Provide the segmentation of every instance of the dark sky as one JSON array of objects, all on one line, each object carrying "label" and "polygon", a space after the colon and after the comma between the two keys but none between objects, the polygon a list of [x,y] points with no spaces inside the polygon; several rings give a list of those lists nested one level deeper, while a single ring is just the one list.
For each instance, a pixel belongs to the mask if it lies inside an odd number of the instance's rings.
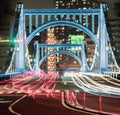
[{"label": "dark sky", "polygon": [[53,0],[0,0],[1,1],[0,6],[0,16],[5,15],[6,11],[5,13],[5,9],[7,11],[9,9],[15,9],[16,7],[16,3],[18,2],[22,2],[24,4],[24,8],[27,9],[48,9],[53,8]]},{"label": "dark sky", "polygon": [[23,2],[24,6],[24,8],[30,9],[28,8],[39,9],[46,9],[53,8],[53,0],[11,0],[11,7],[14,7],[17,2],[19,1]]},{"label": "dark sky", "polygon": [[22,2],[24,4],[24,8],[27,9],[49,9],[53,8],[53,0],[0,0],[1,1],[0,6],[0,15],[1,19],[0,17],[0,22],[1,24],[4,20],[4,17],[9,14],[12,15],[10,14],[14,15],[15,14],[16,4],[18,2]]},{"label": "dark sky", "polygon": [[4,33],[2,33],[3,29],[2,31],[1,27],[2,29],[4,24],[8,24],[9,23],[11,19],[10,17],[14,17],[15,15],[16,3],[19,2],[23,2],[25,10],[26,9],[48,9],[53,8],[53,0],[0,0],[1,1],[0,4],[0,28],[1,26],[0,31],[0,35]]}]

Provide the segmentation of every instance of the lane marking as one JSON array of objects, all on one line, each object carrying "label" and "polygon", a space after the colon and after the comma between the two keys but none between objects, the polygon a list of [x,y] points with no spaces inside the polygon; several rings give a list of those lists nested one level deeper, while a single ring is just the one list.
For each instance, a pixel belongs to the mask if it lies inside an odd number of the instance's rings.
[{"label": "lane marking", "polygon": [[13,101],[11,101],[0,101],[0,103],[9,103]]},{"label": "lane marking", "polygon": [[11,104],[8,109],[9,109],[9,111],[17,115],[21,115],[21,114],[14,111],[13,108],[14,105],[26,97],[27,97],[27,95],[23,95],[23,96]]}]

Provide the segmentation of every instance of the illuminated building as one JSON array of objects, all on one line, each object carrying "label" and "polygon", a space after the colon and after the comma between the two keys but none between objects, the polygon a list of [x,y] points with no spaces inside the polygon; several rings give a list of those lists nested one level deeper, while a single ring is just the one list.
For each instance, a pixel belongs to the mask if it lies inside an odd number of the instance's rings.
[{"label": "illuminated building", "polygon": [[[88,59],[86,60],[88,60],[90,65],[92,64],[94,51],[95,47],[95,44],[94,43],[89,36],[88,36],[82,31],[73,27],[67,26],[57,26],[56,28],[55,26],[55,30],[54,32],[57,40],[58,38],[60,44],[61,43],[70,43],[70,37],[68,36],[73,35],[84,35],[85,37],[85,41],[87,41],[87,52],[88,56],[87,54]],[[54,8],[57,9],[88,9],[95,8],[99,7],[99,0],[54,0]],[[71,67],[75,67],[80,68],[80,67],[77,61],[71,57],[67,55],[62,55],[61,53],[59,65],[61,69],[65,69]],[[84,26],[85,22],[86,19],[83,15],[83,24]],[[71,14],[70,20],[72,21],[72,16]],[[60,18],[59,16],[58,19]]]},{"label": "illuminated building", "polygon": [[9,34],[11,34],[10,32],[11,26],[10,28],[11,23],[15,22],[14,21],[13,19],[15,15],[14,11],[11,9],[10,8],[9,3],[11,3],[7,0],[8,1],[1,0],[0,9],[0,72],[5,72],[7,68],[9,65],[11,57],[11,52],[10,48],[9,39],[11,35]]},{"label": "illuminated building", "polygon": [[[97,0],[54,0],[54,8],[57,9],[86,9],[95,8],[99,7],[99,1]],[[69,44],[68,36],[71,34],[82,34],[82,32],[81,32],[76,29],[72,27],[71,27],[59,26],[61,27],[56,27],[55,30],[55,34],[57,39],[63,41],[61,42],[66,43],[68,42]],[[72,17],[71,15],[71,19],[72,21]],[[58,18],[59,20],[59,17]]]},{"label": "illuminated building", "polygon": [[88,9],[93,8],[97,8],[99,4],[99,0],[54,0],[54,5],[55,9],[86,9],[87,8]]},{"label": "illuminated building", "polygon": [[120,4],[120,0],[106,0],[107,3],[108,1],[108,10],[109,22],[108,20],[109,24],[110,27],[111,31],[111,33],[110,31],[112,38],[112,43],[111,41],[112,45],[112,48],[114,52],[115,56],[116,59],[120,67],[120,22],[119,24],[120,20],[120,6],[119,8]]},{"label": "illuminated building", "polygon": [[[109,31],[110,29],[108,28],[112,28],[111,29],[111,31],[109,32],[113,38],[112,42],[112,46],[117,60],[119,64],[120,62],[120,39],[119,41],[120,37],[120,33],[119,35],[120,27],[119,23],[120,19],[120,1],[118,0],[113,0],[115,1],[111,0],[54,0],[54,8],[57,9],[85,9],[96,8],[100,6],[100,2],[107,2],[108,6],[108,13],[109,19],[107,23],[110,23],[109,27],[108,24],[107,27]],[[55,34],[57,39],[61,41],[60,43],[70,43],[69,35],[71,34],[76,35],[84,34],[83,32],[79,31],[76,29],[72,27],[60,26],[55,28]],[[85,36],[85,41],[87,41],[87,60],[91,66],[91,64],[93,59],[94,45],[95,45],[91,39],[87,36]]]},{"label": "illuminated building", "polygon": [[[47,70],[50,71],[55,71],[56,69],[56,55],[55,54],[50,56],[47,58]],[[52,28],[53,29],[48,29],[47,32],[47,40],[44,42],[47,44],[56,44],[57,43],[56,39],[54,35],[54,29]],[[52,50],[50,47],[49,49],[48,49],[50,53]]]}]

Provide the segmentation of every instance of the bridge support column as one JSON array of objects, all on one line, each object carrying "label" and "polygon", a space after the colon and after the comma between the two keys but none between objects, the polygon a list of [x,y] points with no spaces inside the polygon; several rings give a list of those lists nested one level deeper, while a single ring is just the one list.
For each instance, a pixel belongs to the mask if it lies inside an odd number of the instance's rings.
[{"label": "bridge support column", "polygon": [[84,44],[85,46],[85,44],[83,42],[82,47],[82,72],[86,72],[87,71],[86,68],[86,61],[85,48]]},{"label": "bridge support column", "polygon": [[20,20],[19,21],[18,32],[17,36],[18,44],[17,42],[16,47],[15,60],[16,60],[15,63],[15,68],[16,70],[14,71],[20,72],[25,70],[25,42],[24,44],[25,38],[25,25],[23,11],[23,5],[21,5]]},{"label": "bridge support column", "polygon": [[103,71],[108,70],[108,59],[107,44],[107,36],[106,32],[107,30],[106,29],[105,18],[103,10],[102,4],[100,5],[100,9],[99,24],[99,45],[100,49],[99,49],[100,63],[100,73]]},{"label": "bridge support column", "polygon": [[39,64],[40,54],[39,45],[38,41],[35,41],[34,45],[36,46],[36,54],[35,63],[35,67],[36,75],[39,76],[39,72],[40,68],[39,70]]}]

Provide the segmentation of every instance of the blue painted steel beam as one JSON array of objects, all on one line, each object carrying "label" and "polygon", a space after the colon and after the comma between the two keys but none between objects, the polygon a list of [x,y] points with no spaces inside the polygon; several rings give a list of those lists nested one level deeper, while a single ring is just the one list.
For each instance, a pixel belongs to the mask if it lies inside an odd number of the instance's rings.
[{"label": "blue painted steel beam", "polygon": [[[34,66],[36,70],[39,70],[39,68],[43,62],[44,60],[45,62],[45,59],[51,55],[60,53],[69,55],[75,59],[77,60],[80,65],[81,67],[82,65],[82,71],[85,72],[87,71],[86,66],[86,59],[84,47],[84,44],[40,44],[36,41],[35,43],[37,52],[36,55],[36,63],[35,65],[37,66]],[[75,52],[73,52],[69,50],[66,49],[70,48],[72,47],[79,47],[77,48],[81,47],[81,50],[80,50],[82,53],[81,57],[80,57],[76,55],[76,50],[74,50]],[[42,49],[40,50],[42,50],[41,52],[43,52],[44,49],[48,49],[48,48],[52,48],[53,50],[54,51],[50,52],[47,50],[47,53],[43,54],[45,55],[42,54],[41,58],[37,55],[40,55],[40,52],[38,54],[38,50]],[[54,50],[54,48],[58,48],[56,49]]]},{"label": "blue painted steel beam", "polygon": [[35,26],[37,29],[39,21],[38,19],[38,15],[36,15],[35,18]]},{"label": "blue painted steel beam", "polygon": [[29,15],[29,33],[33,32],[32,31],[32,15]]},{"label": "blue painted steel beam", "polygon": [[71,26],[82,30],[83,31],[90,37],[91,37],[91,38],[95,43],[97,46],[98,47],[99,47],[99,43],[97,38],[94,33],[90,31],[87,27],[85,27],[80,24],[73,22],[64,20],[60,20],[60,21],[49,22],[49,23],[42,25],[33,31],[27,38],[25,43],[26,45],[27,46],[37,33],[42,31],[50,27],[58,26],[63,25]]},{"label": "blue painted steel beam", "polygon": [[43,9],[45,10],[41,9],[36,9],[38,10],[34,9],[30,10],[31,9],[24,9],[24,14],[27,15],[38,15],[42,14],[47,15],[45,14],[53,15],[57,14],[55,15],[68,14],[99,14],[100,13],[100,9],[82,9],[84,10],[80,9],[68,9],[70,10],[66,9],[56,9],[58,10],[54,9]]},{"label": "blue painted steel beam", "polygon": [[78,47],[83,45],[81,44],[40,44],[37,46],[42,47],[77,47],[78,45]]},{"label": "blue painted steel beam", "polygon": [[95,30],[95,19],[94,21],[95,16],[96,15],[92,14],[92,31],[94,34]]},{"label": "blue painted steel beam", "polygon": [[78,62],[82,67],[82,62],[80,58],[81,57],[76,56],[76,55],[69,51],[60,50],[58,51],[53,51],[44,56],[39,62],[39,67],[40,67],[42,63],[43,63],[45,59],[51,55],[59,53],[65,54],[69,55],[78,61]]}]

